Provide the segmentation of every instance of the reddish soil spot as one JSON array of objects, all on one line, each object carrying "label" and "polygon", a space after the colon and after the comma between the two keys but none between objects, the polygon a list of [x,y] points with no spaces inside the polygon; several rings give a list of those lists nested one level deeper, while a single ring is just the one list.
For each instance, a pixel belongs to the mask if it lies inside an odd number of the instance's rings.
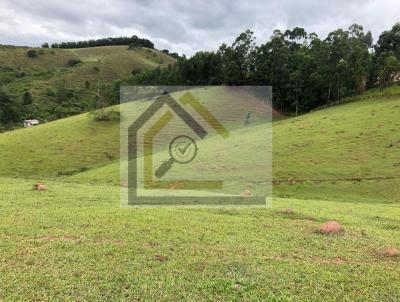
[{"label": "reddish soil spot", "polygon": [[47,187],[44,183],[40,182],[39,182],[35,184],[34,183],[33,190],[42,191],[47,191]]},{"label": "reddish soil spot", "polygon": [[395,257],[399,256],[399,250],[395,248],[391,247],[389,248],[387,248],[382,251],[382,255],[386,257]]},{"label": "reddish soil spot", "polygon": [[161,262],[164,262],[168,260],[168,257],[160,255],[156,255],[155,258],[157,260]]},{"label": "reddish soil spot", "polygon": [[281,211],[282,214],[291,215],[295,213],[293,209],[292,208],[288,208]]},{"label": "reddish soil spot", "polygon": [[344,232],[344,227],[343,229],[342,225],[335,221],[329,221],[325,223],[320,227],[319,232],[325,234],[340,234]]},{"label": "reddish soil spot", "polygon": [[241,193],[241,196],[252,196],[252,194],[249,190],[245,190],[245,191]]}]

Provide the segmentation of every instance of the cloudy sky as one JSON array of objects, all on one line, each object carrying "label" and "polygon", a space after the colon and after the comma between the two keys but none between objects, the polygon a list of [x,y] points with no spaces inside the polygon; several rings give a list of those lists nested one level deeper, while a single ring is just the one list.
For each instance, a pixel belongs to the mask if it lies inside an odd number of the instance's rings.
[{"label": "cloudy sky", "polygon": [[315,32],[321,37],[339,27],[345,28],[354,23],[362,24],[365,30],[372,30],[375,42],[380,32],[391,28],[394,23],[400,21],[400,0],[255,0],[251,1],[235,0],[203,1],[197,0],[36,0],[0,0],[0,44],[6,44],[38,46],[45,42],[71,41],[112,36],[130,36],[134,34],[151,39],[159,49],[165,48],[190,55],[196,51],[217,49],[222,42],[231,43],[238,34],[247,29],[254,30],[259,44],[270,37],[274,29],[284,29],[300,26],[305,28],[307,32]]}]

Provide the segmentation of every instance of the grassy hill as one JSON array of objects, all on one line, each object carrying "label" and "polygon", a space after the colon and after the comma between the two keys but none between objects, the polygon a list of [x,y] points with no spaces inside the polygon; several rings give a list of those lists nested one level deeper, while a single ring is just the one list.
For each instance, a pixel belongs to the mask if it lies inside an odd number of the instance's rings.
[{"label": "grassy hill", "polygon": [[[33,105],[29,109],[29,113],[42,120],[53,119],[69,112],[54,113],[55,109],[64,103],[65,107],[75,107],[76,112],[82,112],[95,105],[95,97],[99,87],[101,97],[108,101],[107,89],[112,89],[113,81],[127,78],[133,71],[138,72],[161,66],[167,66],[174,63],[175,59],[157,50],[142,48],[128,50],[128,46],[109,46],[73,49],[33,49],[22,47],[12,47],[0,46],[0,87],[14,99],[22,102],[22,97],[25,92],[30,92],[33,97]],[[28,50],[36,50],[36,57],[27,57]]]},{"label": "grassy hill", "polygon": [[[274,165],[273,170],[275,195],[293,197],[348,200],[383,200],[400,201],[399,191],[395,189],[400,180],[400,141],[397,134],[400,129],[400,123],[397,119],[400,112],[400,98],[378,96],[360,100],[318,111],[298,117],[273,122],[273,153]],[[31,129],[22,129],[0,135],[0,157],[5,160],[0,161],[0,175],[39,178],[63,176],[69,181],[95,183],[99,182],[119,185],[119,125],[115,122],[95,122],[85,114],[45,124]],[[244,130],[238,129],[233,137],[239,143],[255,137],[263,128],[255,124],[249,124]],[[137,102],[137,115],[147,106],[146,102]],[[213,150],[216,146],[205,141],[203,150]],[[254,149],[254,157],[261,156],[262,150]],[[251,190],[258,191],[257,185],[248,184]],[[246,166],[248,158],[244,154],[242,164]],[[254,169],[254,174],[262,173],[262,169]]]},{"label": "grassy hill", "polygon": [[[400,201],[400,193],[397,188],[400,183],[400,141],[397,134],[400,130],[400,123],[397,119],[400,114],[400,99],[396,97],[392,98],[379,97],[372,99],[362,100],[311,113],[300,117],[277,121],[273,125],[273,162],[274,192],[277,196],[323,199],[366,201]],[[119,180],[119,163],[115,162],[108,165],[72,176],[70,179],[79,182],[94,182],[99,181],[117,184]],[[233,136],[236,141],[232,144],[251,143],[251,138],[257,137],[257,132],[262,133],[263,128],[259,126],[252,126],[244,131],[239,131]],[[253,157],[262,158],[263,152],[254,147]],[[254,161],[244,153],[241,165]],[[263,170],[255,169],[253,173],[255,178]],[[248,184],[252,191],[257,191],[257,185]],[[215,145],[210,143],[208,148],[215,149]]]},{"label": "grassy hill", "polygon": [[[119,158],[120,148],[119,143],[120,127],[119,122],[113,121],[96,121],[86,113],[79,115],[54,121],[31,128],[17,130],[0,134],[0,157],[5,160],[0,161],[0,175],[5,176],[30,177],[52,177],[76,173],[80,171],[95,167],[103,166]],[[228,93],[219,99],[218,104],[230,101],[231,114],[238,115],[243,115],[243,122],[245,118],[242,108],[245,102],[240,96]],[[150,102],[145,100],[134,103],[133,117],[140,115]],[[249,105],[246,112],[255,111],[253,121],[263,118],[258,106],[254,105],[252,110]],[[222,122],[229,122],[230,114]],[[270,115],[265,112],[266,117]]]}]

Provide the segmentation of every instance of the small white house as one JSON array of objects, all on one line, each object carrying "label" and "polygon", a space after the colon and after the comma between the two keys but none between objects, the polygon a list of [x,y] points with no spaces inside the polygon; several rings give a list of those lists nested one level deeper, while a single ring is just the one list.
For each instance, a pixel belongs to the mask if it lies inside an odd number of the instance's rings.
[{"label": "small white house", "polygon": [[24,126],[25,128],[29,128],[39,124],[39,121],[35,119],[30,119],[32,120],[24,120]]}]

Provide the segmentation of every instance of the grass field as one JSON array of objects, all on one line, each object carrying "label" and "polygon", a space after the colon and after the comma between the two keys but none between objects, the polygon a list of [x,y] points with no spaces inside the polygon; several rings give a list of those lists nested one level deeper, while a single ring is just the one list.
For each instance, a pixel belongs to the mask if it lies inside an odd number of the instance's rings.
[{"label": "grass field", "polygon": [[[384,96],[380,94],[294,118],[280,119],[273,122],[274,190],[273,207],[260,209],[133,209],[120,207],[119,152],[119,124],[115,122],[95,122],[86,114],[67,118],[28,129],[23,129],[0,134],[0,300],[83,301],[154,301],[210,301],[400,301],[400,257],[385,257],[381,252],[388,247],[400,247],[400,189],[400,146],[399,129],[400,98],[394,95]],[[263,128],[261,121],[237,129],[232,137],[240,142],[255,142]],[[345,227],[343,235],[323,235],[315,231],[327,220],[337,220]],[[252,156],[244,153],[238,165],[247,165],[260,155],[255,147]],[[204,141],[202,147],[206,157],[217,147],[212,138]],[[32,184],[41,180],[49,187],[47,192],[32,191]],[[138,115],[144,108],[147,102],[137,102]],[[254,162],[254,177],[263,172]],[[249,189],[256,192],[259,188],[255,185]]]},{"label": "grass field", "polygon": [[[83,301],[181,300],[268,301],[398,301],[400,297],[400,268],[398,258],[385,258],[380,251],[389,246],[399,246],[400,210],[397,204],[342,202],[313,200],[275,199],[273,209],[123,209],[119,207],[118,187],[48,182],[49,192],[35,192],[30,189],[32,182],[19,179],[3,178],[0,183],[0,283],[0,300]],[[325,236],[315,232],[322,222],[332,219],[340,221],[347,230],[343,236]],[[282,210],[289,207],[294,210],[294,214],[286,214]]]}]

